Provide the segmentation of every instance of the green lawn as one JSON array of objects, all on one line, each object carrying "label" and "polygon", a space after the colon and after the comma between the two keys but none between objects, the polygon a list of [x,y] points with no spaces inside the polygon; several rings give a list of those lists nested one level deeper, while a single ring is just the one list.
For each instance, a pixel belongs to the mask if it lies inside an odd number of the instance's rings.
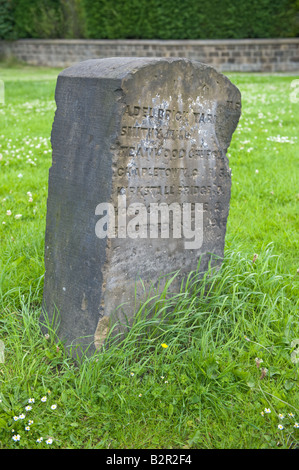
[{"label": "green lawn", "polygon": [[228,74],[242,92],[242,116],[229,150],[229,159],[232,172],[232,194],[226,239],[225,259],[221,270],[199,282],[192,279],[184,292],[167,301],[163,294],[149,317],[149,306],[143,307],[124,342],[90,358],[71,359],[53,332],[48,339],[43,336],[38,322],[42,297],[44,264],[43,259],[48,173],[51,162],[50,134],[55,110],[54,93],[58,70],[25,66],[6,67],[0,64],[0,79],[5,83],[5,105],[0,105],[0,242],[0,340],[5,344],[5,361],[0,364],[0,448],[147,448],[244,448],[287,448],[299,446],[299,431],[294,423],[299,423],[298,371],[299,355],[298,288],[298,154],[299,104],[290,102],[292,76],[256,74]]}]

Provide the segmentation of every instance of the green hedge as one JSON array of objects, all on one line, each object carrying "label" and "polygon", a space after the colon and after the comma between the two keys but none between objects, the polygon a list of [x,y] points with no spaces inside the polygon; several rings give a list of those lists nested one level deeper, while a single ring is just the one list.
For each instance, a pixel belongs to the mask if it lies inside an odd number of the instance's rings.
[{"label": "green hedge", "polygon": [[0,0],[0,38],[72,38],[135,39],[200,39],[293,37],[299,35],[298,20],[299,0],[135,0]]},{"label": "green hedge", "polygon": [[13,0],[8,3],[12,3],[12,11],[14,26],[14,35],[18,38],[73,38],[84,37],[83,29],[84,25],[83,13],[81,6],[81,0]]},{"label": "green hedge", "polygon": [[12,39],[15,37],[14,26],[14,19],[12,1],[8,0],[0,0],[0,39]]},{"label": "green hedge", "polygon": [[60,4],[60,0],[15,0],[14,5],[15,30],[18,37],[25,38],[50,38],[61,37],[62,29],[62,18]]},{"label": "green hedge", "polygon": [[153,0],[82,0],[86,14],[86,36],[90,38],[108,38],[179,39],[258,38],[283,37],[291,37],[297,35],[295,20],[296,1],[290,0]]}]

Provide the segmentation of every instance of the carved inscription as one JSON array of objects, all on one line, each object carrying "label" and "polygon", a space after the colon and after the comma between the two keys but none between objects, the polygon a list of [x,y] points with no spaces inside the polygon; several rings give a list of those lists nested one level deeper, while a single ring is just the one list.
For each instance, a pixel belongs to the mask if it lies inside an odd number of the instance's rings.
[{"label": "carved inscription", "polygon": [[[120,133],[117,144],[111,148],[114,154],[114,160],[113,171],[117,181],[114,191],[118,194],[124,194],[133,202],[141,201],[147,205],[153,201],[163,201],[198,202],[202,203],[204,213],[216,211],[221,217],[222,205],[221,198],[224,192],[221,181],[228,176],[228,172],[224,165],[224,155],[217,142],[215,131],[217,116],[212,104],[205,102],[198,97],[183,104],[179,95],[175,100],[170,96],[162,100],[158,96],[152,100],[156,105],[150,105],[146,103],[126,104],[121,124]],[[207,219],[206,226],[215,226],[215,221]]]}]

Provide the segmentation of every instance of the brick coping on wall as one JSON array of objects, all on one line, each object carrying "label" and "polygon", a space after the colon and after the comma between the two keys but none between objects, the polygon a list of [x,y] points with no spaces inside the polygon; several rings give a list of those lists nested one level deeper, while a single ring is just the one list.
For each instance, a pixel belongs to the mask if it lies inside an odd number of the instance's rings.
[{"label": "brick coping on wall", "polygon": [[197,40],[187,40],[189,39],[180,40],[144,39],[143,40],[129,39],[57,39],[20,39],[16,41],[1,41],[8,43],[29,43],[54,44],[75,44],[102,44],[111,45],[115,44],[132,45],[198,45],[196,46],[205,45],[223,45],[228,44],[237,45],[250,44],[254,45],[271,44],[277,44],[292,43],[299,44],[299,38],[261,38],[257,39],[213,39],[205,40],[201,39]]},{"label": "brick coping on wall", "polygon": [[18,59],[33,65],[45,65],[61,67],[67,66],[80,61],[94,58],[122,56],[169,57],[184,57],[200,61],[213,66],[220,71],[277,72],[295,72],[299,70],[299,38],[284,38],[280,39],[259,39],[197,40],[135,40],[73,39],[23,39],[15,41],[0,41],[0,55],[5,56],[13,55]]}]

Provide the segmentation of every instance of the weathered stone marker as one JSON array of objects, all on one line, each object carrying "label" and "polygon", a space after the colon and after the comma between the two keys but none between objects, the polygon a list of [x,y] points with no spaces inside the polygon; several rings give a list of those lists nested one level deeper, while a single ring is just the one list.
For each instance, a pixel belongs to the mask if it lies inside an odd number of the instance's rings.
[{"label": "weathered stone marker", "polygon": [[184,59],[112,58],[85,61],[63,71],[58,78],[56,90],[57,109],[52,131],[53,164],[50,170],[45,249],[45,281],[43,307],[51,318],[56,308],[60,313],[61,321],[58,333],[69,344],[93,345],[90,351],[102,345],[112,324],[131,318],[151,285],[156,285],[159,277],[181,270],[173,289],[178,288],[184,274],[196,269],[201,255],[200,271],[206,270],[212,253],[222,258],[230,197],[231,178],[226,152],[239,119],[241,110],[240,92],[227,78],[206,65]]}]

